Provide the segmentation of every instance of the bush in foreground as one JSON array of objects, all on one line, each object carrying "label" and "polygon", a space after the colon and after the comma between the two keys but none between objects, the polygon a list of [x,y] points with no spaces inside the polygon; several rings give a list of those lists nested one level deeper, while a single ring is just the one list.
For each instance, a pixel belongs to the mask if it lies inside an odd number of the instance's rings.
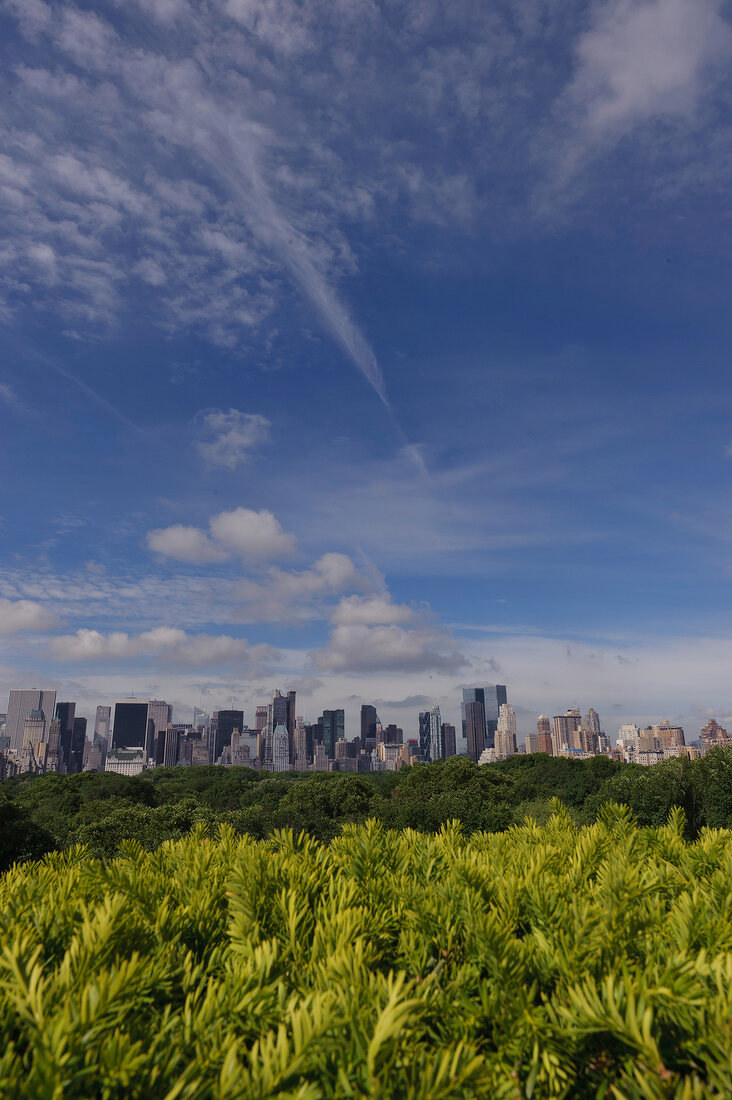
[{"label": "bush in foreground", "polygon": [[456,825],[432,835],[384,830],[377,822],[349,826],[328,845],[284,830],[267,841],[238,836],[225,826],[209,841],[203,823],[189,836],[147,853],[134,841],[112,861],[99,862],[79,849],[12,869],[0,883],[0,1027],[0,1094],[5,1097],[225,1100],[271,1097],[318,1098],[574,1098],[729,1097],[732,1093],[732,833],[704,830],[694,843],[686,843],[679,811],[661,828],[637,828],[626,809],[610,805],[596,824],[579,829],[559,806],[549,821],[466,838]]}]

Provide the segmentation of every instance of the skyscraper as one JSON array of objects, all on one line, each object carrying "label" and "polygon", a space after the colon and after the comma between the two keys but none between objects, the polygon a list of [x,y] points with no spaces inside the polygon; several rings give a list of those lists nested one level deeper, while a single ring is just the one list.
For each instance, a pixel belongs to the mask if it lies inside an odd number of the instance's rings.
[{"label": "skyscraper", "polygon": [[288,691],[286,696],[287,702],[287,721],[286,723],[288,732],[290,759],[290,764],[294,763],[295,753],[296,704],[296,691]]},{"label": "skyscraper", "polygon": [[441,718],[439,706],[435,706],[430,710],[429,721],[429,761],[435,761],[444,757],[444,753],[441,734]]},{"label": "skyscraper", "polygon": [[161,736],[164,738],[168,725],[172,723],[173,707],[164,700],[149,700],[148,707],[145,748],[147,757],[156,757],[156,747]]},{"label": "skyscraper", "polygon": [[76,702],[56,702],[55,717],[60,722],[59,758],[63,773],[69,774],[75,771],[72,755],[72,744]]},{"label": "skyscraper", "polygon": [[213,763],[217,761],[221,755],[224,748],[230,745],[232,732],[236,729],[240,732],[244,729],[244,719],[242,710],[219,710],[217,727],[213,752]]},{"label": "skyscraper", "polygon": [[116,701],[115,706],[112,739],[112,746],[116,749],[139,748],[144,751],[147,738],[148,701],[134,698],[130,698]]},{"label": "skyscraper", "polygon": [[485,716],[482,702],[475,700],[464,703],[465,723],[468,757],[477,763],[485,747],[486,730],[485,725]]},{"label": "skyscraper", "polygon": [[418,738],[420,758],[424,761],[430,761],[430,711],[419,712]]},{"label": "skyscraper", "polygon": [[337,741],[345,736],[345,718],[343,709],[335,710],[324,710],[322,715],[323,735],[323,742],[326,753],[329,759],[335,759],[335,745]]},{"label": "skyscraper", "polygon": [[373,705],[365,704],[361,706],[360,717],[360,734],[361,744],[364,745],[367,738],[376,739],[376,725],[379,720],[376,709]]},{"label": "skyscraper", "polygon": [[538,745],[537,752],[545,753],[549,755],[553,755],[552,736],[552,726],[550,718],[542,713],[537,720],[537,729]]},{"label": "skyscraper", "polygon": [[111,717],[111,706],[100,705],[96,707],[95,729],[94,728],[95,739],[99,737],[104,738],[108,746],[110,739]]},{"label": "skyscraper", "polygon": [[449,723],[442,723],[442,741],[444,748],[444,758],[448,759],[456,755],[456,733],[455,726]]},{"label": "skyscraper", "polygon": [[15,752],[21,752],[22,746],[24,725],[32,710],[37,710],[42,712],[47,723],[52,721],[55,714],[56,692],[46,690],[35,689],[31,690],[10,690],[6,721],[6,735],[10,740],[10,749]]},{"label": "skyscraper", "polygon": [[576,734],[580,731],[582,723],[580,711],[576,708],[570,708],[565,714],[553,717],[553,732],[552,743],[554,755],[558,755],[564,750],[571,750],[582,747],[576,743]]},{"label": "skyscraper", "polygon": [[516,719],[514,708],[507,704],[501,704],[498,717],[495,744],[496,755],[500,759],[517,754],[516,728]]},{"label": "skyscraper", "polygon": [[84,747],[86,742],[87,722],[86,717],[74,717],[70,750],[70,765],[68,769],[69,772],[78,773],[83,770]]},{"label": "skyscraper", "polygon": [[287,726],[280,722],[275,728],[273,732],[272,743],[272,770],[275,772],[283,772],[290,770],[290,749],[289,751],[290,740]]},{"label": "skyscraper", "polygon": [[585,716],[583,725],[584,729],[593,733],[597,734],[601,733],[601,726],[598,713],[594,708],[590,708]]},{"label": "skyscraper", "polygon": [[485,742],[480,751],[485,747],[494,748],[500,706],[507,703],[507,693],[505,685],[486,685],[481,687],[463,688],[462,713],[463,735],[467,740],[467,729],[466,706],[472,702],[479,702],[483,708],[485,732]]}]

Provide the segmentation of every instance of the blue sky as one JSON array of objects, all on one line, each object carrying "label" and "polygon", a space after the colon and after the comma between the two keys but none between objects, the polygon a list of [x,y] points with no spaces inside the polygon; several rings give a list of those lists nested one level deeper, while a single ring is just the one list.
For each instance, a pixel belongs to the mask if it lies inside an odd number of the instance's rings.
[{"label": "blue sky", "polygon": [[183,719],[194,702],[213,708],[237,698],[247,713],[277,685],[299,689],[303,714],[377,700],[382,718],[413,728],[419,707],[436,702],[455,719],[462,684],[505,681],[525,733],[538,713],[595,705],[611,734],[623,720],[682,719],[694,734],[707,715],[732,715],[730,692],[730,265],[730,8],[717,0],[537,0],[491,4],[304,0],[144,0],[90,5],[7,0],[2,10],[0,361],[0,689],[44,683],[90,707],[129,691],[166,696]]}]

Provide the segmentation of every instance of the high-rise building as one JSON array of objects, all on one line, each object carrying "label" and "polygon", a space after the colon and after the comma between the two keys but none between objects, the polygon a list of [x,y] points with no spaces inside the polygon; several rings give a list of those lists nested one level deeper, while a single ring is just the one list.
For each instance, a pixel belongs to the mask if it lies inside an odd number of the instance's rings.
[{"label": "high-rise building", "polygon": [[51,722],[55,715],[56,691],[34,689],[32,690],[10,690],[6,721],[6,735],[9,739],[11,750],[18,753],[22,750],[23,734],[25,721],[34,709],[42,712],[47,723]]},{"label": "high-rise building", "polygon": [[60,734],[59,751],[62,770],[67,774],[71,774],[76,770],[72,756],[73,729],[74,725],[76,702],[56,702],[55,717],[60,723]]},{"label": "high-rise building", "polygon": [[429,716],[429,761],[435,761],[444,757],[444,752],[441,734],[441,718],[439,706],[434,706],[431,710]]},{"label": "high-rise building", "polygon": [[594,708],[590,708],[584,718],[583,725],[584,729],[596,734],[601,734],[601,726],[598,713]]},{"label": "high-rise building", "polygon": [[705,753],[716,747],[724,747],[729,745],[730,739],[726,728],[722,727],[716,720],[712,718],[701,728],[700,735],[702,746],[702,751]]},{"label": "high-rise building", "polygon": [[526,734],[525,749],[526,754],[534,754],[542,751],[539,746],[539,740],[540,736],[537,732],[536,734]]},{"label": "high-rise building", "polygon": [[209,714],[200,708],[195,706],[193,708],[193,728],[196,730],[203,726],[208,726],[210,718]]},{"label": "high-rise building", "polygon": [[419,712],[418,725],[418,732],[419,754],[422,761],[430,761],[430,711]]},{"label": "high-rise building", "polygon": [[444,749],[444,758],[448,759],[456,755],[456,730],[454,725],[449,723],[443,723],[441,730],[442,742]]},{"label": "high-rise building", "polygon": [[178,730],[170,723],[164,733],[163,767],[174,767],[178,762],[178,758],[180,734]]},{"label": "high-rise building", "polygon": [[581,712],[576,708],[570,708],[565,714],[553,717],[553,735],[552,739],[553,755],[559,755],[562,751],[580,749],[582,744],[577,743],[577,736],[582,726]]},{"label": "high-rise building", "polygon": [[129,698],[116,701],[115,706],[112,739],[112,746],[116,749],[123,749],[140,748],[144,754],[148,733],[148,700],[142,700],[134,698]]},{"label": "high-rise building", "polygon": [[110,741],[111,717],[111,706],[101,705],[96,707],[95,727],[94,731],[95,737],[103,737],[108,745]]},{"label": "high-rise building", "polygon": [[32,749],[37,757],[37,745],[46,740],[46,720],[42,711],[38,709],[31,711],[24,723],[22,746],[21,752],[25,753]]},{"label": "high-rise building", "polygon": [[172,724],[173,706],[163,700],[149,700],[148,707],[145,750],[147,758],[151,757],[156,758],[156,749],[160,738],[164,738],[168,725]]},{"label": "high-rise building", "polygon": [[287,692],[287,722],[286,722],[288,733],[290,757],[290,763],[293,764],[295,756],[295,738],[296,716],[296,692],[291,690]]},{"label": "high-rise building", "polygon": [[360,717],[360,734],[361,744],[363,745],[367,738],[376,739],[376,726],[379,721],[376,709],[373,705],[365,704],[361,706]]},{"label": "high-rise building", "polygon": [[467,752],[470,759],[477,763],[483,751],[486,747],[485,741],[486,737],[485,716],[482,702],[475,700],[466,702],[464,705]]},{"label": "high-rise building", "polygon": [[537,725],[538,747],[535,751],[548,754],[553,756],[552,731],[552,724],[550,719],[547,715],[541,714],[537,720]]},{"label": "high-rise building", "polygon": [[70,764],[69,771],[75,773],[80,773],[83,769],[84,748],[86,742],[87,722],[86,717],[75,717],[73,723],[70,758]]},{"label": "high-rise building", "polygon": [[322,716],[323,738],[323,743],[325,751],[329,759],[334,759],[335,753],[335,744],[341,738],[345,737],[345,717],[343,708],[334,710],[324,710]]},{"label": "high-rise building", "polygon": [[515,712],[513,707],[508,704],[501,704],[497,724],[497,728],[494,746],[497,758],[501,759],[517,754],[516,732],[517,728]]},{"label": "high-rise building", "polygon": [[230,746],[232,733],[235,729],[241,732],[244,728],[244,718],[242,710],[219,710],[213,753],[213,764],[218,760],[226,746]]},{"label": "high-rise building", "polygon": [[268,707],[265,703],[264,705],[257,705],[255,712],[255,731],[260,732],[266,730],[268,714]]},{"label": "high-rise building", "polygon": [[485,731],[485,743],[483,747],[494,747],[495,735],[497,729],[500,706],[507,703],[507,693],[506,686],[497,684],[463,689],[462,713],[463,735],[467,740],[467,728],[466,707],[471,702],[479,702],[483,708]]}]

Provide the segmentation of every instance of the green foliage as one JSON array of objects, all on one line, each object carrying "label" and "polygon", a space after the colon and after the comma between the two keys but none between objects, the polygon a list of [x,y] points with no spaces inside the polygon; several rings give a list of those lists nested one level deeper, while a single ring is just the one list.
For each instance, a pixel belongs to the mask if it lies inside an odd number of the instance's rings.
[{"label": "green foliage", "polygon": [[[15,867],[0,881],[0,1094],[5,1098],[213,1100],[396,1098],[402,1100],[588,1098],[691,1100],[732,1095],[732,833],[704,828],[693,843],[685,839],[685,815],[676,809],[663,827],[638,827],[628,807],[605,803],[594,825],[581,827],[557,800],[548,821],[469,835],[454,821],[432,835],[413,830],[389,831],[376,821],[348,825],[326,846],[303,831],[281,829],[264,841],[199,822],[190,834],[147,852],[139,841],[126,841],[118,857],[101,862],[79,847]],[[137,815],[162,812],[137,803]],[[181,827],[170,817],[161,829]]]}]

